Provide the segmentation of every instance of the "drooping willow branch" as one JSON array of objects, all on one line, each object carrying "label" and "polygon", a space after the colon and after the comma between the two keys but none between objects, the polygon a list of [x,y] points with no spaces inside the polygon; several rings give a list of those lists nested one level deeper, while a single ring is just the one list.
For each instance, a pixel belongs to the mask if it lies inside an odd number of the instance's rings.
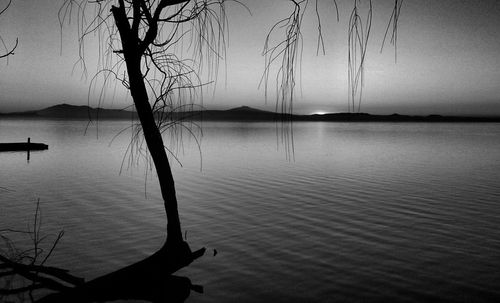
[{"label": "drooping willow branch", "polygon": [[[302,40],[303,36],[301,30],[304,19],[310,0],[289,0],[292,10],[288,16],[275,23],[271,28],[265,40],[263,55],[265,59],[264,72],[259,86],[264,86],[265,94],[267,99],[269,81],[274,79],[276,91],[276,110],[288,114],[292,113],[296,85],[300,76],[300,70],[302,54]],[[354,5],[349,16],[348,29],[348,52],[347,56],[348,66],[348,112],[360,111],[364,81],[364,69],[372,24],[373,7],[372,0],[348,0]],[[317,52],[325,53],[324,41],[325,37],[321,21],[331,15],[336,15],[336,19],[339,20],[339,9],[336,1],[332,1],[336,10],[321,14],[323,10],[319,9],[319,0],[315,0],[314,6],[317,23],[318,40],[317,45]],[[390,28],[392,31],[391,42],[396,48],[397,42],[397,28],[403,0],[394,0],[394,7],[385,34],[387,36]],[[276,35],[280,38],[275,39]]]},{"label": "drooping willow branch", "polygon": [[348,28],[348,88],[349,92],[348,105],[349,112],[359,112],[360,110],[364,83],[364,71],[366,55],[371,29],[372,24],[373,6],[371,0],[368,1],[368,11],[366,14],[366,18],[363,24],[363,19],[361,16],[359,0],[355,0],[353,8],[350,16]]},{"label": "drooping willow branch", "polygon": [[397,62],[397,42],[398,26],[401,9],[404,0],[395,0],[392,13],[386,29],[381,47],[380,52],[384,51],[383,50],[386,39],[389,32],[389,30],[391,30],[391,34],[390,43],[394,46],[395,52],[395,62]]},{"label": "drooping willow branch", "polygon": [[[6,53],[0,54],[0,59],[5,58],[9,56],[14,54],[14,52],[18,45],[18,38],[16,38],[14,46],[10,48],[7,46],[3,38],[0,35],[0,42],[4,48]],[[9,8],[12,2],[12,0],[9,0],[9,1],[6,6],[2,9],[0,11],[0,16]]]},{"label": "drooping willow branch", "polygon": [[[274,78],[276,90],[276,111],[287,114],[291,114],[293,110],[292,103],[294,96],[294,91],[296,83],[297,71],[300,67],[296,65],[300,60],[302,52],[302,40],[301,25],[308,2],[308,0],[296,1],[292,1],[292,11],[289,16],[282,19],[275,23],[269,32],[265,40],[263,53],[265,60],[264,72],[261,81],[260,85],[264,85],[265,94],[267,99],[268,86],[272,70],[276,63],[278,67]],[[279,30],[284,30],[284,38],[277,43],[273,45],[273,34]]]}]

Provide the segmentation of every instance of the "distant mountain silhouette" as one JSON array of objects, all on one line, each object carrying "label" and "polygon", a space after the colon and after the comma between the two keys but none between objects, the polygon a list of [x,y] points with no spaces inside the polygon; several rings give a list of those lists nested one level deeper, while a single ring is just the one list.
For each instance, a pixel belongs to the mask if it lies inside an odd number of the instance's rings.
[{"label": "distant mountain silhouette", "polygon": [[233,112],[262,112],[267,112],[259,109],[252,108],[248,106],[239,106],[241,107],[233,108],[226,111]]},{"label": "distant mountain silhouette", "polygon": [[[282,120],[303,121],[350,122],[500,122],[500,117],[475,117],[453,116],[430,115],[426,116],[414,116],[394,114],[390,115],[373,115],[365,113],[332,113],[320,115],[316,114],[310,115],[292,115],[276,113],[253,108],[246,106],[241,106],[227,110],[207,110],[187,112],[176,112],[172,114],[172,118],[187,120],[226,121],[278,121]],[[66,104],[60,104],[36,111],[30,111],[4,114],[0,114],[0,117],[22,117],[64,119],[90,119],[94,120],[99,119],[103,120],[116,119],[128,119],[137,118],[136,113],[132,111],[111,109],[96,108],[92,108],[88,106],[78,106]]]},{"label": "distant mountain silhouette", "polygon": [[66,104],[60,104],[43,109],[35,112],[36,116],[51,118],[61,118],[84,119],[130,119],[135,116],[135,113],[130,111],[110,109],[96,108],[92,108],[88,106],[78,106]]}]

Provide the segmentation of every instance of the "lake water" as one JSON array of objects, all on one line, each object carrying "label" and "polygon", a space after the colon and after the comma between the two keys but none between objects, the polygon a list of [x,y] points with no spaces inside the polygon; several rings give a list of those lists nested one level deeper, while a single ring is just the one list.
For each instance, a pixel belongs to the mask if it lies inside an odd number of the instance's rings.
[{"label": "lake water", "polygon": [[[397,301],[416,302],[438,300],[494,302],[500,294],[500,124],[324,123],[295,123],[293,129],[294,154],[288,154],[274,123],[228,123],[204,122],[201,155],[195,140],[184,134],[182,147],[174,148],[183,166],[173,163],[183,229],[192,248],[208,247],[207,254],[179,273],[206,287],[204,294],[192,293],[187,302],[324,302]],[[86,121],[24,120],[0,120],[0,142],[32,140],[49,144],[49,151],[31,152],[29,164],[24,153],[0,153],[0,228],[25,228],[32,220],[36,200],[40,197],[44,232],[49,235],[63,229],[66,234],[49,264],[71,268],[73,273],[89,279],[142,259],[160,247],[164,241],[165,220],[163,206],[154,173],[147,169],[136,153],[132,159],[124,155],[132,133],[127,130],[110,144],[113,137],[130,124],[124,121],[101,121],[97,130],[93,125],[84,136]],[[219,252],[214,258],[213,248]]]}]

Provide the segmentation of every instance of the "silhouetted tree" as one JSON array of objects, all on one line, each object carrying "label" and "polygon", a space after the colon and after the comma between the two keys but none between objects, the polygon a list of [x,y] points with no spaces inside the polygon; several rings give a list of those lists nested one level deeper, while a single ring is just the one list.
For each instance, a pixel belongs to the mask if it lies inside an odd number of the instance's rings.
[{"label": "silhouetted tree", "polygon": [[[111,75],[120,80],[130,92],[138,115],[146,144],[157,173],[167,217],[167,234],[166,247],[183,255],[189,255],[183,242],[178,212],[174,181],[161,133],[164,129],[172,126],[172,112],[190,105],[188,98],[194,98],[195,89],[202,85],[199,76],[200,66],[198,62],[208,62],[210,68],[216,68],[218,58],[222,56],[225,30],[224,0],[189,0],[87,1],[67,0],[61,9],[60,18],[61,24],[67,19],[70,10],[77,8],[77,17],[81,25],[80,46],[81,59],[84,65],[84,38],[94,32],[101,36],[102,66],[101,71],[107,78]],[[173,49],[181,45],[186,38],[191,40],[189,62],[184,58],[180,58]],[[87,22],[87,6],[92,6],[94,18]]]},{"label": "silhouetted tree", "polygon": [[[88,282],[69,275],[64,271],[33,262],[26,264],[23,260],[1,256],[2,266],[7,270],[3,275],[18,274],[34,282],[28,290],[39,288],[48,288],[59,292],[42,298],[39,302],[84,302],[132,298],[158,301],[167,298],[181,301],[186,298],[193,286],[187,278],[174,277],[170,275],[204,254],[204,248],[193,253],[182,237],[174,179],[161,132],[178,125],[172,112],[192,107],[195,99],[202,95],[197,90],[212,80],[216,80],[219,61],[225,54],[227,25],[224,0],[65,0],[59,12],[59,20],[62,27],[75,14],[78,21],[80,57],[84,72],[87,73],[85,58],[85,41],[92,33],[99,37],[99,71],[91,80],[94,85],[102,75],[104,86],[111,78],[120,81],[129,91],[139,118],[141,130],[149,153],[157,173],[167,219],[167,236],[163,247],[150,257],[131,265]],[[316,10],[318,26],[318,51],[324,49],[320,15],[318,5],[321,0],[289,0],[292,10],[289,16],[277,22],[266,39],[264,50],[266,64],[262,82],[267,86],[273,63],[279,64],[276,78],[278,109],[285,113],[291,112],[296,80],[296,69],[300,56],[302,39],[301,28],[305,12],[313,2]],[[355,109],[355,99],[361,96],[363,67],[371,25],[372,1],[368,0],[368,11],[365,20],[361,17],[359,0],[352,0],[353,7],[349,27],[349,52],[350,108]],[[396,42],[397,22],[402,0],[395,0],[395,7],[389,25],[393,24],[393,42]],[[333,1],[335,8],[331,13],[338,18],[337,2]],[[270,37],[275,34],[280,34],[277,40]],[[167,295],[162,289],[170,291]],[[206,76],[208,81],[201,80]]]},{"label": "silhouetted tree", "polygon": [[[223,56],[226,24],[223,0],[163,0],[105,1],[69,0],[64,2],[59,13],[61,25],[75,13],[80,25],[79,40],[81,60],[85,70],[85,38],[93,32],[101,37],[101,71],[97,74],[105,74],[105,79],[113,76],[121,81],[130,92],[137,112],[147,148],[156,169],[167,218],[167,238],[162,248],[151,256],[135,264],[85,283],[72,283],[68,286],[58,285],[55,281],[59,276],[49,274],[40,269],[43,265],[33,263],[24,264],[22,260],[2,257],[3,266],[10,268],[6,275],[14,272],[37,283],[36,288],[44,286],[61,292],[43,298],[43,302],[67,302],[103,300],[112,300],[122,298],[143,298],[154,300],[164,297],[165,286],[172,291],[167,297],[184,299],[192,286],[188,279],[170,276],[174,272],[189,264],[204,253],[205,248],[192,252],[182,237],[174,182],[161,131],[176,124],[169,114],[187,105],[185,100],[195,97],[195,89],[201,86],[199,74],[203,71],[195,62],[205,62],[209,75],[215,75],[219,58]],[[190,36],[190,61],[179,57],[173,49],[176,45],[180,46]],[[91,10],[93,17],[89,20],[87,10]],[[40,278],[42,273],[51,277]],[[125,75],[120,78],[124,69]]]}]

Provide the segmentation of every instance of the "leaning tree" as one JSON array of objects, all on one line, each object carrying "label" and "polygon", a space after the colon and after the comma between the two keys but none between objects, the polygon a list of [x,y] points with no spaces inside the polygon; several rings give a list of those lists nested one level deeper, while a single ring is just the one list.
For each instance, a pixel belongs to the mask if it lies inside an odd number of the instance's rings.
[{"label": "leaning tree", "polygon": [[[46,258],[37,263],[40,258],[10,258],[0,254],[0,276],[18,275],[33,282],[26,286],[7,290],[14,294],[41,288],[53,289],[57,292],[43,297],[39,302],[86,302],[132,298],[159,301],[166,299],[184,300],[191,289],[199,290],[186,278],[171,276],[178,270],[204,254],[205,248],[192,252],[187,243],[183,240],[174,181],[168,156],[169,152],[162,137],[164,131],[186,126],[178,121],[179,116],[174,113],[191,108],[204,93],[200,91],[206,84],[216,80],[220,60],[225,57],[228,25],[225,8],[226,2],[231,1],[244,6],[239,0],[64,0],[59,12],[59,21],[62,28],[75,20],[78,28],[79,62],[87,74],[86,52],[88,39],[98,38],[98,72],[92,76],[91,86],[101,85],[100,102],[109,81],[119,81],[131,95],[139,120],[134,146],[145,146],[157,174],[167,220],[166,240],[161,249],[147,258],[129,266],[87,282],[71,275],[66,271],[44,265]],[[324,0],[289,0],[284,2],[284,17],[272,27],[264,45],[265,64],[262,83],[266,86],[274,79],[277,90],[277,109],[286,115],[291,113],[297,76],[297,67],[301,57],[302,43],[301,27],[307,10],[315,10],[318,27],[318,51],[324,50],[321,19],[333,16],[338,19],[337,2]],[[360,106],[363,70],[371,26],[372,0],[348,0],[352,8],[349,20],[348,36],[349,50],[348,56],[349,70],[349,109],[355,111]],[[402,0],[394,0],[394,7],[386,32],[392,31],[392,42],[396,43],[397,23]],[[33,231],[28,231],[34,240],[35,254],[41,238],[36,219],[38,215],[37,210]],[[331,10],[322,18],[318,6],[321,1],[330,2]],[[60,238],[58,236],[50,252]]]}]

